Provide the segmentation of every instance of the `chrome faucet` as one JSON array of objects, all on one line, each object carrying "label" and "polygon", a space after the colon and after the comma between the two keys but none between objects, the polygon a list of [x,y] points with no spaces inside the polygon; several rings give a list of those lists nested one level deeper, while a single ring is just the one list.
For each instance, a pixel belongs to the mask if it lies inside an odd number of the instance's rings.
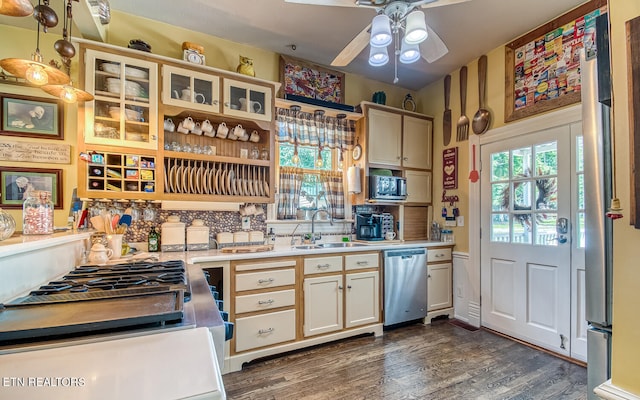
[{"label": "chrome faucet", "polygon": [[320,240],[321,238],[321,234],[316,235],[315,232],[315,221],[316,215],[320,212],[325,212],[330,218],[330,225],[333,225],[333,218],[331,214],[327,210],[323,209],[318,209],[312,214],[311,221],[311,244],[315,244],[316,240]]},{"label": "chrome faucet", "polygon": [[291,246],[295,246],[296,243],[294,242],[296,241],[295,237],[295,233],[298,228],[300,225],[300,223],[298,223],[294,229],[291,234],[291,239],[290,244]]}]

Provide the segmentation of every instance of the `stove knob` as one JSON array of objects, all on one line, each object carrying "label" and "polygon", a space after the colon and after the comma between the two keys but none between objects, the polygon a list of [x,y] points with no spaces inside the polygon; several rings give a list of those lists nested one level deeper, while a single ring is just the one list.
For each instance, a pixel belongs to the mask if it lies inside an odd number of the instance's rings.
[{"label": "stove knob", "polygon": [[225,322],[225,341],[226,341],[230,340],[233,336],[234,328],[234,324],[230,322]]},{"label": "stove knob", "polygon": [[219,311],[223,311],[223,301],[221,300],[216,300],[217,308],[218,306]]},{"label": "stove knob", "polygon": [[229,316],[228,312],[224,311],[220,311],[220,314],[223,320],[224,321],[228,322],[228,318]]}]

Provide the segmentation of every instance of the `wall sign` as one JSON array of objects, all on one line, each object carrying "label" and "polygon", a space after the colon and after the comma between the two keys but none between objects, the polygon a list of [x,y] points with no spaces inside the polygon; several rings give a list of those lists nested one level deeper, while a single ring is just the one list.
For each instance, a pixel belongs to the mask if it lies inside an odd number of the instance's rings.
[{"label": "wall sign", "polygon": [[581,86],[579,52],[584,47],[588,59],[595,56],[595,18],[602,13],[606,13],[607,0],[591,0],[527,34],[513,41],[505,46],[505,123],[575,103],[580,101],[580,90]]},{"label": "wall sign", "polygon": [[443,150],[443,189],[457,189],[458,185],[458,175],[457,171],[458,163],[458,147],[454,147]]},{"label": "wall sign", "polygon": [[63,164],[70,164],[70,152],[71,146],[66,144],[40,143],[19,142],[15,141],[3,140],[0,144],[0,161],[33,162]]}]

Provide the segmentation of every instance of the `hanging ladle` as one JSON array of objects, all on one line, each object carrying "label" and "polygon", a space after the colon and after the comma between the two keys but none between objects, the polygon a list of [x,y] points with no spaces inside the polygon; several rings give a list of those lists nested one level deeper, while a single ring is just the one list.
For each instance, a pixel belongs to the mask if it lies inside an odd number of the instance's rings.
[{"label": "hanging ladle", "polygon": [[487,55],[483,55],[479,58],[478,65],[479,93],[479,109],[475,114],[472,121],[472,129],[474,133],[479,135],[485,133],[490,125],[491,119],[490,111],[485,108],[484,103],[486,83],[487,65]]},{"label": "hanging ladle", "polygon": [[472,146],[472,158],[473,162],[472,166],[473,168],[470,172],[469,176],[469,180],[473,183],[477,182],[479,178],[479,173],[477,169],[476,168],[476,146],[474,143]]}]

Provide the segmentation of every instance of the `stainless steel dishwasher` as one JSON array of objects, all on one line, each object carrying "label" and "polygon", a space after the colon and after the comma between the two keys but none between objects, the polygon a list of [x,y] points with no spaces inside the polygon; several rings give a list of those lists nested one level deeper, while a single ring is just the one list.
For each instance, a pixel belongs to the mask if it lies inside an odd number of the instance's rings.
[{"label": "stainless steel dishwasher", "polygon": [[427,257],[425,248],[410,248],[412,249],[392,250],[384,251],[384,326],[387,326],[426,317],[427,311]]}]

